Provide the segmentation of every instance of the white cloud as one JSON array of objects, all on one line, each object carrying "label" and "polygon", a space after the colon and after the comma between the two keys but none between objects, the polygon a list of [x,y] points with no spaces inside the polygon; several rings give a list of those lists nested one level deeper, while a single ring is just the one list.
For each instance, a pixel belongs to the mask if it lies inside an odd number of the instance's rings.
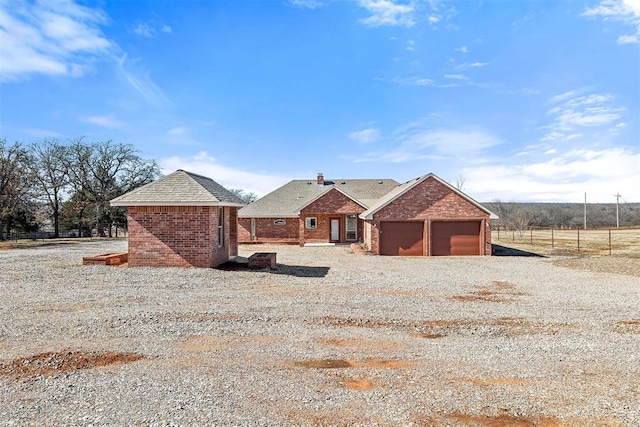
[{"label": "white cloud", "polygon": [[367,128],[359,131],[356,131],[349,133],[349,139],[353,140],[360,144],[368,144],[373,143],[378,141],[382,138],[381,134],[379,130],[374,128]]},{"label": "white cloud", "polygon": [[314,0],[288,0],[287,3],[288,5],[301,8],[311,9],[315,9],[323,6],[324,5],[322,1]]},{"label": "white cloud", "polygon": [[162,32],[165,33],[172,33],[172,28],[168,25],[163,25],[161,29]]},{"label": "white cloud", "polygon": [[469,50],[467,46],[463,46],[459,48],[455,48],[456,51],[460,52],[465,54],[469,52]]},{"label": "white cloud", "polygon": [[209,177],[225,187],[239,189],[255,193],[262,196],[285,184],[293,178],[265,173],[251,172],[222,165],[214,158],[209,156],[207,152],[203,151],[191,157],[185,157],[177,156],[162,158],[158,162],[164,173],[171,173],[178,169],[181,169]]},{"label": "white cloud", "polygon": [[640,43],[640,0],[603,0],[595,6],[585,9],[582,15],[588,17],[599,17],[605,20],[618,21],[630,26],[635,27],[635,34],[620,35],[616,42],[619,44]]},{"label": "white cloud", "polygon": [[397,144],[396,148],[385,152],[369,152],[355,162],[383,162],[402,163],[424,159],[440,160],[451,159],[459,159],[465,156],[477,157],[484,150],[504,143],[501,139],[483,130],[471,129],[457,130],[435,129],[427,129],[422,125],[417,125],[404,128],[395,132],[392,139]]},{"label": "white cloud", "polygon": [[415,23],[414,17],[415,9],[413,3],[398,3],[391,0],[359,0],[360,6],[367,10],[370,16],[359,21],[365,25],[373,27],[384,26],[399,26],[412,27]]},{"label": "white cloud", "polygon": [[617,122],[627,110],[624,108],[613,105],[614,97],[610,94],[585,94],[585,88],[566,92],[552,97],[547,102],[552,105],[547,114],[553,117],[551,125],[542,127],[548,130],[542,139],[543,141],[564,140],[576,139],[581,136],[580,128],[597,128],[605,126],[617,126]]},{"label": "white cloud", "polygon": [[604,150],[574,150],[535,163],[507,163],[503,162],[485,166],[464,168],[461,174],[465,177],[468,191],[476,200],[487,201],[498,199],[505,201],[575,202],[583,200],[585,191],[590,202],[611,202],[613,193],[620,192],[628,200],[640,200],[640,190],[637,185],[640,180],[640,153],[621,148],[615,148]]},{"label": "white cloud", "polygon": [[93,116],[80,117],[82,121],[106,128],[113,129],[121,128],[125,126],[125,123],[119,120],[112,115],[100,116],[93,115]]},{"label": "white cloud", "polygon": [[157,33],[155,29],[145,23],[140,23],[133,28],[132,32],[137,35],[143,37],[147,38],[151,38],[155,37]]},{"label": "white cloud", "polygon": [[155,85],[150,76],[150,72],[146,70],[141,70],[137,61],[128,61],[126,53],[117,61],[116,71],[121,80],[125,82],[147,101],[151,105],[158,108],[170,105],[170,102],[159,87]]},{"label": "white cloud", "polygon": [[445,73],[444,78],[448,79],[457,80],[468,80],[468,77],[462,74],[446,74]]},{"label": "white cloud", "polygon": [[102,10],[79,5],[69,0],[62,0],[55,2],[39,2],[27,4],[18,0],[0,1],[0,74],[0,81],[18,80],[34,74],[78,76],[84,73],[95,58],[105,57],[115,45],[103,35],[100,27],[109,21]]}]

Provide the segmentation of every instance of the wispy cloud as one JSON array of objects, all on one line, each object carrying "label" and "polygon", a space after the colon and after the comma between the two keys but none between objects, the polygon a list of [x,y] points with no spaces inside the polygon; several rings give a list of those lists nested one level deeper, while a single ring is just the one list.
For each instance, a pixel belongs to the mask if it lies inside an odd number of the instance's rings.
[{"label": "wispy cloud", "polygon": [[413,2],[405,3],[396,2],[391,0],[359,0],[359,5],[365,9],[371,15],[359,21],[365,25],[373,27],[384,26],[398,26],[411,27],[415,25],[415,16],[414,18],[415,8]]},{"label": "wispy cloud", "polygon": [[622,22],[627,25],[635,27],[635,34],[624,34],[619,36],[617,40],[617,44],[631,44],[640,43],[640,1],[636,0],[603,0],[595,6],[586,8],[581,15],[588,17],[599,17],[605,20],[609,20]]},{"label": "wispy cloud", "polygon": [[354,161],[359,162],[381,162],[402,163],[427,159],[442,160],[470,155],[476,156],[485,150],[503,143],[502,139],[483,130],[477,129],[429,129],[422,125],[403,127],[395,132],[390,140],[397,147],[384,152],[379,151],[367,153]]},{"label": "wispy cloud", "polygon": [[551,106],[547,113],[552,117],[552,124],[542,127],[548,131],[543,137],[542,141],[567,141],[581,136],[581,129],[590,128],[596,128],[604,126],[614,126],[626,111],[624,107],[618,107],[613,105],[614,96],[610,94],[601,94],[587,93],[587,88],[569,91],[552,97],[547,101]]},{"label": "wispy cloud", "polygon": [[465,54],[469,52],[469,50],[467,46],[462,46],[458,48],[454,48],[456,49],[454,50]]},{"label": "wispy cloud", "polygon": [[170,101],[166,97],[162,91],[152,80],[148,70],[141,69],[137,61],[131,61],[127,59],[127,55],[125,53],[117,62],[116,71],[121,80],[131,87],[151,105],[158,108],[170,105]]},{"label": "wispy cloud", "polygon": [[0,80],[4,82],[22,79],[34,74],[78,76],[83,74],[96,58],[107,57],[110,50],[114,48],[114,43],[105,37],[100,28],[109,22],[102,9],[83,6],[68,0],[28,3],[16,0],[0,1]]},{"label": "wispy cloud", "polygon": [[382,137],[381,133],[378,129],[374,128],[367,128],[361,130],[352,132],[348,135],[350,139],[360,144],[370,144],[379,141]]},{"label": "wispy cloud", "polygon": [[157,37],[159,31],[160,32],[168,34],[172,33],[172,29],[169,25],[153,23],[140,22],[131,29],[130,32],[138,36],[146,38],[153,38]]},{"label": "wispy cloud", "polygon": [[506,165],[504,161],[478,167],[465,167],[461,173],[466,179],[468,194],[473,194],[476,199],[484,201],[499,199],[507,201],[574,202],[583,200],[584,192],[588,193],[589,200],[593,202],[610,202],[614,193],[619,192],[634,201],[640,196],[636,183],[640,181],[640,153],[623,147],[603,150],[573,150],[560,154],[555,150],[548,150],[543,161],[528,163],[515,159]]},{"label": "wispy cloud", "polygon": [[92,124],[98,126],[110,129],[115,129],[124,127],[125,123],[119,120],[112,115],[102,115],[104,116],[96,115],[92,115],[90,116],[85,116],[80,118],[81,121]]},{"label": "wispy cloud", "polygon": [[325,4],[321,1],[317,0],[287,0],[285,4],[295,7],[309,9],[315,9],[323,6]]},{"label": "wispy cloud", "polygon": [[248,192],[253,192],[261,196],[266,194],[281,186],[292,179],[292,177],[282,176],[271,173],[261,173],[233,168],[222,165],[205,151],[202,151],[192,156],[175,156],[162,158],[157,161],[165,173],[170,173],[178,169],[182,169],[210,177],[222,185],[228,188],[235,188],[244,190]]}]

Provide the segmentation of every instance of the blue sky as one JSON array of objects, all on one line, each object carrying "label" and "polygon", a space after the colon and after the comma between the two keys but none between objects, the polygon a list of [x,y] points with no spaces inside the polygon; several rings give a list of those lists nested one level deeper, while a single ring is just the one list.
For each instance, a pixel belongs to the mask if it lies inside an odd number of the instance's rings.
[{"label": "blue sky", "polygon": [[134,144],[142,157],[156,159],[167,174],[181,168],[211,177],[225,186],[265,194],[292,179],[313,179],[319,171],[329,178],[393,178],[401,182],[431,172],[450,182],[464,181],[463,190],[479,201],[582,201],[613,202],[618,191],[626,202],[640,202],[640,0],[504,1],[281,0],[247,1],[31,1],[0,0],[0,138],[28,143],[56,137],[60,140],[85,136],[88,141],[112,141]]}]

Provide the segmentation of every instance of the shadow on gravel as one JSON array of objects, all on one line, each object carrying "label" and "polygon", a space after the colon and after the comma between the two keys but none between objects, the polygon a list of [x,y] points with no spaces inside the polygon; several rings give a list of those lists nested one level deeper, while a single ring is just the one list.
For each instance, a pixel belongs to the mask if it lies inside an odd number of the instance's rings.
[{"label": "shadow on gravel", "polygon": [[241,259],[236,259],[224,263],[218,266],[217,269],[225,271],[240,271],[268,273],[282,275],[288,275],[298,277],[309,277],[320,278],[324,277],[328,274],[330,267],[323,267],[301,266],[294,265],[276,264],[276,268],[272,269],[271,268],[251,269],[248,266],[248,261]]},{"label": "shadow on gravel", "polygon": [[492,256],[507,256],[530,257],[545,257],[545,256],[531,252],[521,250],[513,248],[503,246],[495,244],[492,244]]}]

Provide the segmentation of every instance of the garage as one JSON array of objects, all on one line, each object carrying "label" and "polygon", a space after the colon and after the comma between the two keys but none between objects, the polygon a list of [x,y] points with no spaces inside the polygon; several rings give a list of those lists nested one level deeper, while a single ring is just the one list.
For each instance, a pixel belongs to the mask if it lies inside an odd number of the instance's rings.
[{"label": "garage", "polygon": [[436,256],[457,255],[480,255],[481,239],[480,237],[481,225],[480,221],[438,221],[431,223],[431,254]]},{"label": "garage", "polygon": [[424,255],[424,245],[423,240],[424,222],[381,222],[381,228],[380,243],[381,255],[404,256],[420,256]]}]

